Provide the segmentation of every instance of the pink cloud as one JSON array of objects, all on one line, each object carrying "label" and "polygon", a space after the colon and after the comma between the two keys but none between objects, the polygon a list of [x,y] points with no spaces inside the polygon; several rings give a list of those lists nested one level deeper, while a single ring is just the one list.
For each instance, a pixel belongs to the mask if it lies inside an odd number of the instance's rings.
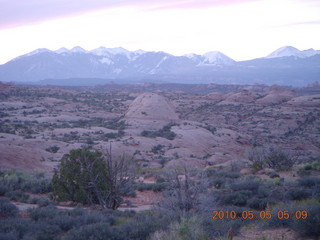
[{"label": "pink cloud", "polygon": [[260,0],[202,0],[198,1],[194,0],[178,0],[174,1],[163,1],[159,2],[159,6],[154,8],[158,10],[173,9],[189,9],[204,8],[220,6],[236,4],[257,1],[262,1]]},{"label": "pink cloud", "polygon": [[[108,9],[117,7],[134,6],[145,8],[147,10],[153,10],[182,9],[189,9],[206,8],[218,6],[237,4],[256,1],[267,1],[265,0],[0,0],[0,29],[9,28],[25,25],[30,25],[53,19],[68,17],[103,9]],[[300,0],[304,3],[318,4],[318,0]]]},{"label": "pink cloud", "polygon": [[25,0],[0,0],[1,13],[0,16],[0,29],[15,27],[25,25],[35,24],[41,22],[53,19],[73,16],[93,11],[117,7],[128,6],[138,6],[149,9],[157,10],[176,9],[203,8],[222,5],[226,5],[259,0],[181,0],[110,0],[106,1],[96,0]]}]

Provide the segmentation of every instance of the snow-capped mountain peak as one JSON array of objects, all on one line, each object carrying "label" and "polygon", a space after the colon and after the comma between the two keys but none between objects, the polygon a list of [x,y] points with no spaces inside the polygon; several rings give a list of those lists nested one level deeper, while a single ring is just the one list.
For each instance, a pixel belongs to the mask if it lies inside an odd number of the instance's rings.
[{"label": "snow-capped mountain peak", "polygon": [[192,53],[188,53],[190,54],[185,54],[182,56],[188,57],[186,58],[193,59],[195,58],[199,55]]},{"label": "snow-capped mountain peak", "polygon": [[71,51],[66,48],[63,47],[55,51],[54,52],[58,54],[67,53],[68,53]]},{"label": "snow-capped mountain peak", "polygon": [[29,56],[45,52],[50,52],[50,50],[45,48],[41,48],[37,49],[31,52],[24,55],[25,56]]},{"label": "snow-capped mountain peak", "polygon": [[304,56],[305,57],[309,57],[313,56],[317,54],[320,54],[320,50],[315,50],[311,48],[312,49],[303,50],[302,53]]},{"label": "snow-capped mountain peak", "polygon": [[266,58],[272,58],[287,57],[292,56],[299,57],[303,57],[303,55],[300,50],[291,46],[285,46],[276,50],[267,56]]},{"label": "snow-capped mountain peak", "polygon": [[273,58],[288,57],[292,56],[298,58],[304,58],[314,56],[312,55],[320,54],[320,50],[309,49],[301,51],[298,49],[291,46],[285,46],[276,50],[264,58]]},{"label": "snow-capped mountain peak", "polygon": [[148,51],[141,50],[143,49],[139,49],[132,52],[139,55],[141,55],[147,52]]},{"label": "snow-capped mountain peak", "polygon": [[199,64],[202,65],[229,65],[234,63],[235,61],[222,53],[218,51],[210,51],[212,52],[208,52],[202,55],[203,59],[203,61]]},{"label": "snow-capped mountain peak", "polygon": [[74,53],[86,53],[88,52],[84,49],[78,46],[74,47],[70,50],[70,51]]},{"label": "snow-capped mountain peak", "polygon": [[89,52],[95,55],[101,56],[116,55],[125,55],[129,60],[131,52],[121,47],[114,48],[110,48],[101,47],[94,49]]},{"label": "snow-capped mountain peak", "polygon": [[95,55],[102,56],[108,55],[109,53],[108,49],[104,47],[100,46],[102,47],[100,47],[92,50],[89,52]]}]

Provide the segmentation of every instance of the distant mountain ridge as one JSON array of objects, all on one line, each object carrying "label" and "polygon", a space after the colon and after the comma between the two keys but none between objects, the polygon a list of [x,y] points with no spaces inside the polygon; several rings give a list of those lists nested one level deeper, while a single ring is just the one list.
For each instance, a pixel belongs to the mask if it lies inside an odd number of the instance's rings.
[{"label": "distant mountain ridge", "polygon": [[287,57],[294,56],[292,57],[303,58],[310,57],[315,55],[320,54],[320,50],[309,49],[301,51],[291,46],[287,46],[280,48],[273,52],[265,58],[272,58]]},{"label": "distant mountain ridge", "polygon": [[293,85],[297,86],[306,85],[314,81],[320,80],[320,51],[311,49],[302,51],[290,46],[280,48],[263,58],[237,62],[219,51],[213,51],[200,55],[192,53],[181,56],[176,56],[163,52],[148,52],[143,50],[129,51],[123,48],[112,48],[100,47],[89,51],[77,46],[71,49],[61,48],[55,51],[42,48],[18,57],[0,66],[0,81],[6,82],[10,81],[23,83],[30,82],[47,82],[59,84],[60,79],[87,79],[90,86],[90,79],[103,79],[116,81],[121,79],[128,82],[147,81],[157,82],[204,83],[212,82],[219,83],[244,84],[260,83],[267,84]]}]

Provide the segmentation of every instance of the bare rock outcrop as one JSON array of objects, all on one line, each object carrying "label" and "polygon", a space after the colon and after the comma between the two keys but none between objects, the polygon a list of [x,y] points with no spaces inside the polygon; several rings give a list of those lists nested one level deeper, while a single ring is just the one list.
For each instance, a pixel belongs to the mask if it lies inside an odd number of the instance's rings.
[{"label": "bare rock outcrop", "polygon": [[172,121],[180,119],[177,114],[173,105],[164,97],[160,95],[153,93],[143,93],[136,98],[130,105],[128,110],[125,115],[125,118],[130,119],[156,120],[165,120]]}]

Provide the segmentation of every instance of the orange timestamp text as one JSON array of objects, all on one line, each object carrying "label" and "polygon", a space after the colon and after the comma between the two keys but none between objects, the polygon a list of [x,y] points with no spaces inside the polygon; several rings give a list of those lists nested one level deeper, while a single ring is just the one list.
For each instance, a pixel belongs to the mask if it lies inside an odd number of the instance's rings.
[{"label": "orange timestamp text", "polygon": [[308,212],[305,210],[300,210],[292,212],[290,212],[286,210],[279,210],[275,212],[267,211],[269,210],[261,211],[256,211],[246,210],[239,212],[233,211],[229,211],[216,210],[212,211],[212,218],[213,220],[226,219],[270,219],[274,217],[278,218],[279,219],[288,219],[292,218],[299,219],[307,219],[308,217]]}]

